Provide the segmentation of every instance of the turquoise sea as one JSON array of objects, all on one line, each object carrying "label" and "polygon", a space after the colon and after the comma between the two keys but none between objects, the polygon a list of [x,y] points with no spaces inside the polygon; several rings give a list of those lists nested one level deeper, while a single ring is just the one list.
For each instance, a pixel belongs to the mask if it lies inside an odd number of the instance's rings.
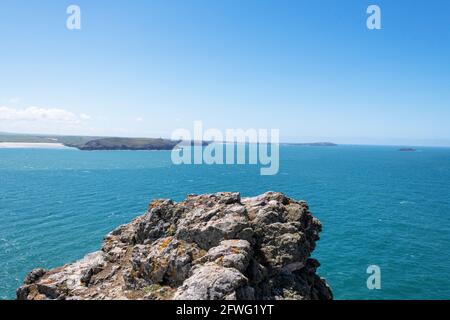
[{"label": "turquoise sea", "polygon": [[[172,166],[169,152],[129,152],[125,151],[85,152],[76,150],[0,149],[0,299],[11,299],[27,272],[36,267],[52,268],[79,259],[89,252],[98,250],[104,235],[117,226],[144,212],[150,200],[157,198],[170,198],[181,201],[188,193],[211,193],[219,191],[240,191],[243,196],[252,196],[271,190],[284,192],[291,197],[308,201],[311,211],[323,222],[324,228],[314,256],[322,263],[318,273],[329,281],[337,299],[450,299],[450,148],[418,148],[417,152],[399,152],[397,147],[350,146],[326,147],[282,146],[280,152],[280,173],[274,176],[260,176],[258,166],[250,165],[222,166],[194,165]],[[368,290],[366,268],[373,264],[381,267],[381,290]]]}]

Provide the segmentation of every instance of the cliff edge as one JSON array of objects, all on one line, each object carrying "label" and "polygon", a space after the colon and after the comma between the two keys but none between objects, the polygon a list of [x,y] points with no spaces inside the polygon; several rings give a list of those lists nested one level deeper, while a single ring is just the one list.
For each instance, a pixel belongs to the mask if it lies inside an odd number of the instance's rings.
[{"label": "cliff edge", "polygon": [[101,251],[95,252],[74,263],[50,270],[36,269],[28,274],[23,284],[17,291],[17,298],[21,300],[65,299],[178,299],[185,300],[226,299],[248,300],[257,299],[332,299],[332,293],[326,282],[315,273],[320,263],[310,257],[322,228],[320,222],[312,216],[305,202],[291,199],[280,193],[268,192],[257,197],[241,198],[239,193],[223,193],[188,196],[186,200],[176,203],[170,200],[156,200],[151,203],[147,213],[116,229],[106,236]]}]

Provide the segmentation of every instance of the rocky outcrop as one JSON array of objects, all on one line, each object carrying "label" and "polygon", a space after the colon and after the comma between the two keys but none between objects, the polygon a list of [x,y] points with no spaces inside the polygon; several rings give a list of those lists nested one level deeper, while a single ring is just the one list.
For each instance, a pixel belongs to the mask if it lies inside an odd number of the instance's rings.
[{"label": "rocky outcrop", "polygon": [[47,271],[42,269],[33,270],[26,278],[23,285],[17,290],[17,299],[182,299],[229,299],[233,300],[272,299],[332,299],[332,293],[326,282],[315,273],[320,263],[310,257],[321,232],[321,223],[312,216],[305,202],[292,200],[280,193],[270,192],[256,197],[241,199],[239,193],[222,193],[203,195],[191,195],[178,204],[170,200],[156,200],[151,203],[147,213],[116,229],[106,236],[101,251],[89,254],[80,261]]}]

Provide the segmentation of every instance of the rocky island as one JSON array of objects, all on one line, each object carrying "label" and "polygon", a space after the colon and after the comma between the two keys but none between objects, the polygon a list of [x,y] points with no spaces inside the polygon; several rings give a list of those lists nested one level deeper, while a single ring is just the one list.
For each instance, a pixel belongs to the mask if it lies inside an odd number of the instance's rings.
[{"label": "rocky island", "polygon": [[82,260],[50,270],[36,269],[27,275],[23,284],[17,291],[17,300],[76,299],[141,299],[210,300],[231,299],[235,300],[272,299],[331,300],[333,295],[325,280],[317,275],[316,271],[320,264],[317,260],[310,258],[321,233],[321,224],[311,213],[306,202],[293,200],[280,193],[270,192],[251,198],[241,198],[240,193],[225,193],[190,195],[184,201],[176,203],[170,200],[154,200],[145,214],[114,230],[105,237],[101,250],[87,255]]}]

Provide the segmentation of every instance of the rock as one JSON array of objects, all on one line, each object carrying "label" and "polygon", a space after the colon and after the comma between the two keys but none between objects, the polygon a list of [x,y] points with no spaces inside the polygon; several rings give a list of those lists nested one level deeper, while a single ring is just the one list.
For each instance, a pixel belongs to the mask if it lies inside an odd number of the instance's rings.
[{"label": "rock", "polygon": [[156,200],[151,203],[147,213],[112,231],[105,237],[102,250],[88,255],[81,260],[52,270],[36,269],[27,275],[23,284],[17,291],[17,298],[23,300],[62,299],[212,299],[216,300],[289,299],[332,299],[332,292],[325,280],[315,274],[320,263],[310,257],[322,228],[320,222],[311,215],[308,205],[303,201],[295,201],[280,193],[270,192],[251,198],[241,198],[239,193],[222,192],[214,194],[190,195],[184,201],[177,203],[170,200]]},{"label": "rock", "polygon": [[26,277],[23,283],[29,285],[34,283],[46,273],[46,270],[41,268],[39,268],[31,271]]},{"label": "rock", "polygon": [[247,268],[249,264],[252,252],[251,246],[249,242],[245,240],[224,240],[217,246],[210,249],[206,255],[196,261],[197,264],[201,264],[207,262],[214,262],[218,265],[229,268],[234,268],[243,273],[244,273]]},{"label": "rock", "polygon": [[190,276],[177,291],[174,297],[175,300],[220,300],[229,299],[233,300],[237,299],[237,292],[248,284],[248,279],[240,272],[236,269],[232,268],[226,268],[209,262],[194,268],[191,278]]},{"label": "rock", "polygon": [[131,259],[132,270],[136,276],[144,280],[146,285],[157,284],[165,282],[172,287],[176,287],[182,284],[184,280],[188,277],[193,261],[201,256],[205,252],[193,243],[189,243],[170,237],[159,239],[150,245],[136,245],[133,249],[133,253]]}]

